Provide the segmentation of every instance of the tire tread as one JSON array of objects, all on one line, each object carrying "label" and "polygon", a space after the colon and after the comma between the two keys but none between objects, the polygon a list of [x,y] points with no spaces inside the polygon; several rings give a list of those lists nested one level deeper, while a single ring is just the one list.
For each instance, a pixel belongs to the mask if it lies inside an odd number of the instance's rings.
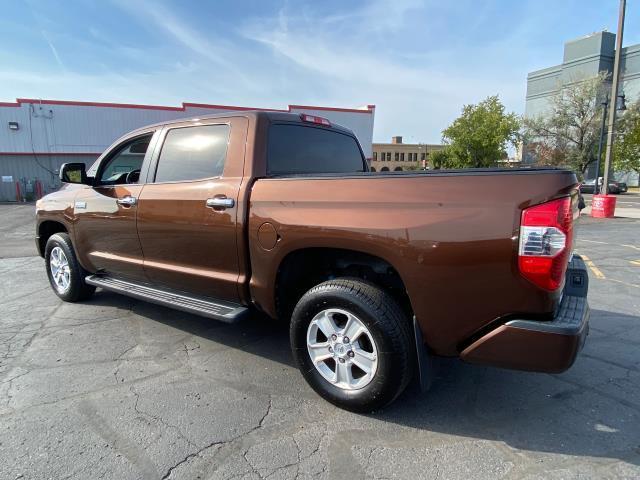
[{"label": "tire tread", "polygon": [[61,232],[52,235],[47,241],[45,249],[45,253],[47,272],[50,280],[51,280],[49,267],[48,263],[49,253],[56,244],[61,244],[67,250],[65,254],[69,263],[72,274],[72,283],[71,287],[65,294],[61,294],[52,286],[55,293],[63,300],[69,302],[75,302],[87,299],[93,295],[96,287],[86,284],[84,279],[88,274],[80,264],[77,259],[73,245],[70,238],[69,234],[65,232]]},{"label": "tire tread", "polygon": [[[413,347],[413,335],[411,325],[402,309],[391,295],[373,283],[359,278],[345,277],[326,281],[310,289],[303,297],[294,310],[293,318],[300,314],[299,310],[305,297],[340,292],[353,296],[355,300],[366,307],[374,319],[374,324],[377,324],[391,343],[393,352],[397,353],[394,358],[397,363],[394,371],[398,373],[401,377],[395,392],[382,404],[375,406],[380,408],[394,401],[405,389],[413,377],[414,362]],[[351,410],[362,411],[359,407],[352,407],[348,405],[340,405]]]}]

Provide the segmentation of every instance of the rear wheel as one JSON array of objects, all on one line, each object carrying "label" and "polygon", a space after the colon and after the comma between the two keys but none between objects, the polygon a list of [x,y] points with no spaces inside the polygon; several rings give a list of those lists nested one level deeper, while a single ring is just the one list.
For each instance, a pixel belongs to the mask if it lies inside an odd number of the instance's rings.
[{"label": "rear wheel", "polygon": [[294,358],[302,374],[313,389],[327,400],[345,409],[360,412],[373,411],[390,403],[405,389],[411,377],[413,368],[411,334],[408,320],[402,310],[391,296],[375,285],[355,279],[340,279],[325,282],[311,289],[300,299],[293,313],[290,330],[291,341]]},{"label": "rear wheel", "polygon": [[94,293],[95,287],[85,283],[84,279],[88,274],[80,265],[75,255],[68,233],[58,233],[53,235],[48,239],[45,250],[45,261],[49,280],[53,290],[62,300],[69,302],[74,302],[88,298]]}]

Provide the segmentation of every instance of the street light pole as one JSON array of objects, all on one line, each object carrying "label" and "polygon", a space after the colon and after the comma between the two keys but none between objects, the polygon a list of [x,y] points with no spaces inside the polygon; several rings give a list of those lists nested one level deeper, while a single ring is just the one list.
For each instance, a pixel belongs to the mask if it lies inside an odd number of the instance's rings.
[{"label": "street light pole", "polygon": [[[614,102],[613,108],[610,108],[609,115],[608,133],[605,157],[604,174],[603,182],[604,190],[604,194],[608,194],[608,187],[612,149],[614,140],[614,132],[616,112],[617,110],[616,106],[618,95],[620,62],[623,39],[624,24],[626,4],[626,0],[620,0],[620,5],[617,36],[616,39],[616,46],[612,84],[610,99]],[[596,185],[598,180],[596,177]]]},{"label": "street light pole", "polygon": [[607,98],[602,102],[603,108],[600,133],[598,147],[596,162],[595,176],[594,187],[594,195],[599,194],[599,183],[600,163],[602,152],[603,141],[605,129],[606,118],[607,112],[608,100]]}]

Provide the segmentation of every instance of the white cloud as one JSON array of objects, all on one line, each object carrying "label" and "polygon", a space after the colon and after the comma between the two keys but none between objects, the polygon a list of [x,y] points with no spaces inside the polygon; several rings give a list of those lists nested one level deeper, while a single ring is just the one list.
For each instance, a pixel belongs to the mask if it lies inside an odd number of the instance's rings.
[{"label": "white cloud", "polygon": [[26,5],[34,19],[39,28],[40,33],[43,38],[51,51],[54,58],[59,67],[63,70],[66,70],[65,66],[49,34],[43,25],[45,22],[41,15],[36,12],[31,3],[31,1],[27,1]]},{"label": "white cloud", "polygon": [[[165,89],[159,84],[157,88],[153,88],[158,80],[155,76],[143,74],[121,75],[116,72],[103,73],[99,75],[85,74],[66,71],[62,72],[42,71],[27,71],[14,69],[10,71],[0,69],[0,90],[5,90],[6,86],[19,85],[22,93],[13,97],[42,98],[49,98],[67,100],[84,100],[93,101],[171,104],[179,106],[183,100],[179,94],[172,93],[170,88]],[[167,83],[173,83],[177,80],[166,77]]]},{"label": "white cloud", "polygon": [[[403,134],[421,141],[439,142],[440,132],[459,112],[464,103],[476,102],[489,95],[498,93],[510,108],[524,103],[524,77],[499,73],[492,69],[475,68],[473,60],[462,67],[454,63],[460,58],[450,52],[424,52],[440,59],[437,64],[419,59],[412,61],[381,42],[372,42],[370,37],[371,25],[382,25],[382,31],[402,30],[408,14],[417,6],[414,2],[405,2],[388,15],[382,15],[382,3],[378,2],[372,6],[345,17],[331,17],[327,19],[291,14],[284,10],[271,19],[251,20],[240,29],[245,37],[271,49],[274,54],[273,61],[279,63],[281,68],[291,68],[291,64],[303,69],[312,82],[323,83],[329,86],[323,97],[317,100],[325,103],[344,104],[375,103],[378,107],[376,114],[376,140],[385,140],[393,134]],[[348,22],[351,32],[345,36],[343,27],[340,22]]]},{"label": "white cloud", "polygon": [[130,1],[126,0],[116,0],[117,4],[126,11],[138,17],[144,22],[152,21],[154,29],[161,29],[171,35],[177,42],[209,62],[211,66],[223,69],[229,74],[233,74],[241,86],[252,89],[256,88],[255,84],[245,71],[237,66],[236,48],[226,40],[210,32],[205,36],[190,26],[176,15],[171,9],[159,2],[149,2],[145,0]]},{"label": "white cloud", "polygon": [[43,37],[47,43],[57,63],[60,67],[60,68],[64,70],[66,69],[64,64],[61,59],[55,46],[51,40],[46,30],[41,30],[41,33]]},{"label": "white cloud", "polygon": [[[37,59],[21,62],[22,51],[0,50],[1,62],[15,66],[11,72],[0,72],[0,90],[10,95],[20,89],[18,95],[142,103],[178,104],[183,101],[283,108],[287,103],[344,106],[376,104],[375,139],[384,140],[396,133],[420,141],[438,142],[441,130],[458,115],[463,104],[477,102],[489,95],[498,94],[509,110],[523,111],[527,72],[550,63],[547,45],[543,56],[536,48],[542,33],[538,6],[502,14],[495,5],[485,3],[479,6],[470,1],[446,2],[407,0],[366,2],[360,6],[293,2],[263,18],[248,11],[239,20],[217,15],[215,6],[206,9],[208,24],[189,17],[196,14],[169,2],[145,0],[114,0],[124,29],[135,27],[135,35],[127,35],[124,43],[118,31],[99,21],[85,26],[85,37],[57,22],[38,10],[36,35],[41,31],[59,69],[51,74],[51,63]],[[79,67],[78,58],[89,60]],[[196,25],[215,25],[200,29]]]}]

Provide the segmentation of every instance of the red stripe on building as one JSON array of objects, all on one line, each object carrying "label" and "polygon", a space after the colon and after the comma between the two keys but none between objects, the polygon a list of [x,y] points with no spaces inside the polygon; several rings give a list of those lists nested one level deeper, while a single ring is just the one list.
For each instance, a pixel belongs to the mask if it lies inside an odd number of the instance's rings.
[{"label": "red stripe on building", "polygon": [[366,113],[371,114],[375,109],[375,105],[367,105],[367,109],[357,109],[333,107],[327,107],[304,105],[289,105],[287,110],[281,109],[247,107],[223,105],[206,104],[187,102],[183,102],[181,107],[153,105],[100,102],[72,101],[64,100],[37,99],[18,98],[15,103],[11,102],[0,102],[0,106],[11,107],[18,107],[24,104],[75,106],[114,108],[143,109],[173,111],[185,111],[188,107],[195,108],[215,109],[237,111],[249,111],[253,110],[262,111],[272,111],[289,112],[293,109],[299,109],[356,113]]},{"label": "red stripe on building", "polygon": [[17,156],[34,156],[32,155],[41,156],[99,156],[103,152],[33,152],[27,151],[29,152],[0,152],[0,156],[16,155]]}]

